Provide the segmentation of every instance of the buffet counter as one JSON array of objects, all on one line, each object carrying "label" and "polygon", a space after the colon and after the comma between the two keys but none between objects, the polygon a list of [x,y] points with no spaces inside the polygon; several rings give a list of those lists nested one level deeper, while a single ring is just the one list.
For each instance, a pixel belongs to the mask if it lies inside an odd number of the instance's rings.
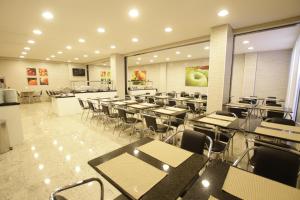
[{"label": "buffet counter", "polygon": [[150,93],[150,95],[155,95],[157,91],[157,90],[153,88],[151,89],[132,89],[128,91],[128,94],[132,96],[136,96],[141,95],[148,93]]},{"label": "buffet counter", "polygon": [[13,148],[15,146],[23,143],[24,138],[23,134],[23,130],[21,118],[20,108],[19,103],[2,103],[4,104],[0,104],[0,120],[6,121],[5,122],[5,124],[8,135],[9,141],[9,147]]},{"label": "buffet counter", "polygon": [[85,92],[75,93],[72,95],[63,95],[55,96],[51,98],[53,112],[59,116],[73,115],[76,114],[81,113],[82,110],[78,101],[78,98],[85,100],[87,99],[106,98],[112,98],[116,96],[117,95],[117,91],[105,91],[101,92]]}]

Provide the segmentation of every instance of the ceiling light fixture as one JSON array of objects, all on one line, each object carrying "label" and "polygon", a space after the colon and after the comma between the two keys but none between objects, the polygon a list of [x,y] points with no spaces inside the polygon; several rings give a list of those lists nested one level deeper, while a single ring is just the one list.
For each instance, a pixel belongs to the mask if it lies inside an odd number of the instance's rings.
[{"label": "ceiling light fixture", "polygon": [[139,63],[141,62],[136,62],[137,65],[141,64]]},{"label": "ceiling light fixture", "polygon": [[229,13],[229,11],[225,9],[222,10],[218,12],[218,16],[223,17],[227,16]]},{"label": "ceiling light fixture", "polygon": [[80,43],[85,43],[85,39],[81,38],[79,38],[78,41]]},{"label": "ceiling light fixture", "polygon": [[247,40],[243,41],[243,44],[247,44],[251,43]]},{"label": "ceiling light fixture", "polygon": [[101,33],[105,33],[106,32],[105,28],[101,27],[100,26],[97,30],[97,32]]},{"label": "ceiling light fixture", "polygon": [[132,38],[132,42],[136,43],[140,40],[138,38]]},{"label": "ceiling light fixture", "polygon": [[141,61],[143,59],[140,57],[138,57],[137,60]]},{"label": "ceiling light fixture", "polygon": [[166,60],[167,61],[169,61],[171,59],[167,57]]},{"label": "ceiling light fixture", "polygon": [[111,45],[110,47],[111,49],[115,49],[117,47],[115,45]]},{"label": "ceiling light fixture", "polygon": [[31,44],[35,44],[35,41],[33,40],[28,40],[27,43]]},{"label": "ceiling light fixture", "polygon": [[28,47],[24,47],[25,48],[23,49],[28,51],[32,48]]},{"label": "ceiling light fixture", "polygon": [[20,58],[24,58],[24,56],[22,55],[20,56],[18,57]]},{"label": "ceiling light fixture", "polygon": [[34,29],[33,32],[35,35],[41,35],[42,33],[42,31],[38,29]]},{"label": "ceiling light fixture", "polygon": [[96,54],[100,54],[100,51],[99,50],[95,50],[94,53]]},{"label": "ceiling light fixture", "polygon": [[248,50],[253,50],[255,48],[251,46],[252,47],[248,47]]},{"label": "ceiling light fixture", "polygon": [[174,52],[178,55],[180,55],[182,53],[179,51]]},{"label": "ceiling light fixture", "polygon": [[87,58],[89,56],[86,54],[84,54],[83,57]]},{"label": "ceiling light fixture", "polygon": [[190,58],[193,56],[189,54],[188,53],[187,57]]},{"label": "ceiling light fixture", "polygon": [[166,32],[172,32],[174,30],[170,27],[167,27],[163,30]]},{"label": "ceiling light fixture", "polygon": [[72,61],[70,60],[66,61],[69,63]]},{"label": "ceiling light fixture", "polygon": [[151,59],[150,62],[151,63],[155,62]]},{"label": "ceiling light fixture", "polygon": [[79,60],[79,58],[75,57],[74,60]]},{"label": "ceiling light fixture", "polygon": [[49,11],[46,11],[42,13],[42,17],[47,20],[50,20],[54,18],[53,14]]},{"label": "ceiling light fixture", "polygon": [[73,47],[69,45],[68,44],[65,48],[69,50],[73,49],[71,48]]},{"label": "ceiling light fixture", "polygon": [[209,50],[211,48],[209,46],[205,46],[204,49],[205,50]]},{"label": "ceiling light fixture", "polygon": [[57,54],[63,54],[63,52],[62,51],[58,51]]},{"label": "ceiling light fixture", "polygon": [[152,56],[155,58],[156,58],[159,56],[157,55]]},{"label": "ceiling light fixture", "polygon": [[21,52],[21,54],[26,55],[27,55],[27,52]]},{"label": "ceiling light fixture", "polygon": [[46,60],[49,61],[51,59],[47,57]]},{"label": "ceiling light fixture", "polygon": [[51,55],[50,57],[55,58],[56,56],[55,55]]},{"label": "ceiling light fixture", "polygon": [[139,16],[139,11],[138,10],[134,8],[135,9],[131,9],[128,13],[128,14],[131,18],[135,18]]}]

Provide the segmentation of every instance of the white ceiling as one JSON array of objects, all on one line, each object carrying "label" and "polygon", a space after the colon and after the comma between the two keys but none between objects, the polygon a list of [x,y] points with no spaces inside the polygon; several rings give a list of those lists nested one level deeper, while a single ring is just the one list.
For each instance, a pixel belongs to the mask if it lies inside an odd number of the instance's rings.
[{"label": "white ceiling", "polygon": [[[79,58],[78,62],[84,63],[107,57],[113,53],[125,53],[205,35],[209,35],[210,27],[226,23],[230,23],[234,28],[238,28],[300,15],[300,0],[292,0],[279,1],[267,0],[245,0],[241,1],[233,0],[187,0],[183,1],[165,0],[92,0],[85,1],[80,0],[0,0],[0,57],[18,57],[25,46],[31,46],[31,50],[26,57],[32,59],[44,59],[53,54],[57,55],[53,60],[61,61],[74,60],[75,56]],[[43,20],[41,13],[46,10],[53,12],[54,18],[51,22]],[[137,8],[140,12],[140,16],[135,19],[128,18],[128,11],[132,8]],[[217,16],[217,12],[225,7],[230,13],[227,17],[221,18]],[[43,30],[42,36],[34,36],[31,31],[36,28]],[[103,34],[97,33],[96,29],[101,26],[105,27],[107,31]],[[174,31],[170,33],[164,33],[165,26],[171,26]],[[29,39],[34,39],[37,44],[29,45],[25,42]],[[85,38],[87,43],[81,44],[77,41],[80,37]],[[138,37],[140,41],[136,43],[131,42],[131,37]],[[65,45],[70,45],[74,48],[69,51],[65,49]],[[109,48],[112,43],[118,47],[113,50]],[[97,49],[101,50],[99,56],[93,53]],[[62,50],[63,54],[59,55],[55,52]],[[84,54],[88,54],[89,58],[83,58]]]}]

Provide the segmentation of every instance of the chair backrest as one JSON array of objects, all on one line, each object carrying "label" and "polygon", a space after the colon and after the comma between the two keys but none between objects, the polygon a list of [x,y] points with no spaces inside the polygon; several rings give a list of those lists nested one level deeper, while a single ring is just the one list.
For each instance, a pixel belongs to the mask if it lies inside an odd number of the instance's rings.
[{"label": "chair backrest", "polygon": [[148,93],[147,91],[146,95],[150,95],[149,91]]},{"label": "chair backrest", "polygon": [[174,98],[176,94],[176,92],[170,92],[166,94],[170,97],[173,97]]},{"label": "chair backrest", "polygon": [[176,105],[176,101],[172,100],[169,100],[168,103],[169,106],[175,106]]},{"label": "chair backrest", "polygon": [[122,121],[126,122],[127,120],[126,110],[118,108],[118,113],[119,117]]},{"label": "chair backrest", "polygon": [[235,117],[234,113],[225,111],[216,111],[216,114],[219,115],[231,117]]},{"label": "chair backrest", "polygon": [[213,129],[211,130],[205,129],[202,127],[196,127],[196,126],[192,129],[197,132],[202,133],[208,136],[214,140],[215,138],[215,133]]},{"label": "chair backrest", "polygon": [[286,125],[294,126],[296,125],[295,121],[291,120],[291,119],[275,118],[268,118],[264,121],[268,122],[281,124]]},{"label": "chair backrest", "polygon": [[144,118],[146,123],[147,128],[149,128],[151,130],[156,131],[158,129],[156,119],[156,117],[148,115],[143,115]]},{"label": "chair backrest", "polygon": [[199,98],[200,97],[200,93],[199,92],[195,92],[194,95],[195,98]]},{"label": "chair backrest", "polygon": [[87,102],[90,110],[95,111],[95,108],[92,102],[88,100]]},{"label": "chair backrest", "polygon": [[110,115],[109,107],[106,105],[102,104],[102,109],[104,114],[108,116]]},{"label": "chair backrest", "polygon": [[201,98],[205,100],[207,100],[207,96],[208,95],[204,94],[200,96],[202,97]]},{"label": "chair backrest", "polygon": [[276,104],[276,99],[278,98],[271,96],[269,97],[267,97],[266,102],[265,100],[266,105],[272,105]]},{"label": "chair backrest", "polygon": [[194,112],[196,111],[195,104],[190,102],[187,102],[186,104],[189,109]]},{"label": "chair backrest", "polygon": [[268,111],[267,112],[267,118],[284,118],[284,113],[282,112]]},{"label": "chair backrest", "polygon": [[243,113],[247,113],[247,109],[234,107],[229,107],[228,110],[230,113],[234,113],[238,118],[242,118],[246,116],[243,116]]},{"label": "chair backrest", "polygon": [[181,97],[184,97],[186,94],[186,92],[182,91],[180,94]]},{"label": "chair backrest", "polygon": [[275,149],[262,146],[256,149],[256,160],[254,168],[254,173],[261,176],[295,187],[297,183],[297,178],[299,167],[300,167],[299,156],[292,153],[276,149]]},{"label": "chair backrest", "polygon": [[84,105],[82,99],[80,99],[78,98],[79,103],[82,108],[84,108]]},{"label": "chair backrest", "polygon": [[198,132],[191,130],[187,130],[187,129],[183,132],[181,144],[181,148],[198,154],[203,155],[204,150],[206,142],[206,135],[200,132]]},{"label": "chair backrest", "polygon": [[165,105],[163,101],[162,100],[158,100],[157,102],[156,100],[156,104],[160,106],[164,106]]},{"label": "chair backrest", "polygon": [[154,103],[155,101],[153,97],[148,97],[148,103]]},{"label": "chair backrest", "polygon": [[125,98],[125,100],[131,100],[131,97],[126,95]]}]

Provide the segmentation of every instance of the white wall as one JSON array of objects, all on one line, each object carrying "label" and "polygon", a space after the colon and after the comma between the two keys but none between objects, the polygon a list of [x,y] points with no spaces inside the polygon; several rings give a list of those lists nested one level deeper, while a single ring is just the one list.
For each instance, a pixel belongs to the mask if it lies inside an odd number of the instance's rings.
[{"label": "white wall", "polygon": [[100,81],[101,77],[100,76],[102,71],[110,71],[110,67],[108,66],[98,66],[93,65],[89,66],[89,80],[92,81]]},{"label": "white wall", "polygon": [[[11,88],[14,88],[20,91],[27,89],[38,90],[44,89],[42,90],[53,89],[59,89],[71,86],[71,81],[86,80],[86,77],[72,77],[72,67],[81,68],[85,68],[85,66],[80,65],[76,65],[64,63],[42,62],[31,61],[21,60],[12,60],[0,59],[0,77],[5,77],[6,85]],[[38,68],[47,68],[48,72],[48,76],[49,84],[48,86],[46,85],[28,86],[27,81],[26,67],[32,67],[37,69],[38,74]]]},{"label": "white wall", "polygon": [[281,50],[277,51],[271,51],[255,53],[239,55],[235,55],[233,64],[233,68],[231,88],[231,96],[234,96],[233,101],[237,101],[239,97],[254,95],[260,97],[275,96],[281,99],[285,99],[287,92],[287,86],[288,82],[289,72],[291,57],[291,50]]},{"label": "white wall", "polygon": [[147,70],[147,80],[153,81],[153,87],[158,89],[158,90],[163,92],[176,91],[178,92],[183,91],[190,93],[198,92],[207,94],[207,87],[189,87],[185,86],[185,67],[200,66],[204,66],[209,64],[208,58],[203,59],[199,59],[173,62],[145,65],[138,67],[128,67],[127,76],[129,81],[131,79],[131,75],[135,69],[143,70]]}]

